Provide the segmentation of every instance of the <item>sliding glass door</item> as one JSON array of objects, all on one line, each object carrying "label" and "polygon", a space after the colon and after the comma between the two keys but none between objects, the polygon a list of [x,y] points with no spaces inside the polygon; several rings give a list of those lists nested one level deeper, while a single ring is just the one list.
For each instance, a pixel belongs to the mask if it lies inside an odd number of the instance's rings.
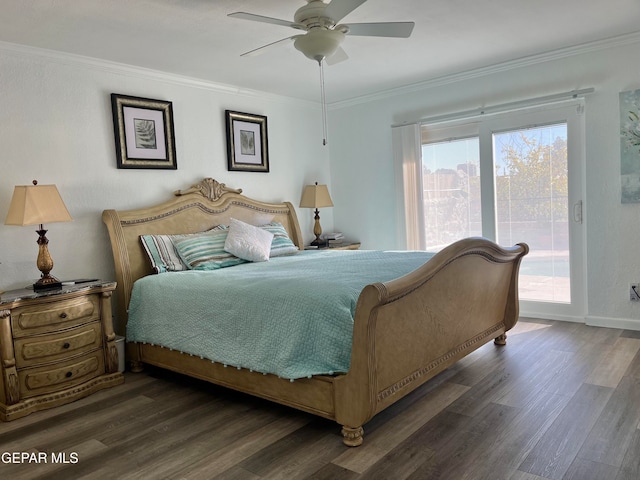
[{"label": "sliding glass door", "polygon": [[508,245],[526,238],[532,252],[522,266],[520,292],[521,298],[526,300],[571,303],[570,268],[568,174],[567,135],[567,123],[517,129],[493,134],[493,152],[495,167],[495,179],[497,234],[498,243]]},{"label": "sliding glass door", "polygon": [[481,234],[505,246],[525,241],[530,247],[530,253],[523,261],[520,277],[520,298],[523,311],[555,318],[580,317],[584,311],[584,259],[582,216],[583,164],[583,136],[582,105],[576,101],[571,104],[521,113],[501,114],[477,121],[454,125],[422,125],[422,186],[426,249],[437,250],[458,239]]},{"label": "sliding glass door", "polygon": [[479,156],[479,139],[475,137],[423,144],[422,149],[423,190],[426,250],[438,250],[455,241],[465,237],[482,235]]}]

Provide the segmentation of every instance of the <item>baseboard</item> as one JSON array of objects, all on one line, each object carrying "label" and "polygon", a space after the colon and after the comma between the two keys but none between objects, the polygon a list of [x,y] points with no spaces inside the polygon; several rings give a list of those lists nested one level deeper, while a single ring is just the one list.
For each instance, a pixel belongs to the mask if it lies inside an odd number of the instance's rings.
[{"label": "baseboard", "polygon": [[519,316],[523,318],[540,319],[553,320],[569,322],[578,323],[585,323],[585,317],[580,317],[558,314],[543,313],[523,311],[521,308]]},{"label": "baseboard", "polygon": [[586,316],[585,321],[586,325],[592,326],[623,329],[630,330],[640,330],[640,319],[610,318],[606,317]]},{"label": "baseboard", "polygon": [[524,318],[553,320],[579,323],[583,323],[589,326],[624,329],[629,330],[636,330],[640,331],[640,319],[631,319],[593,316],[580,317],[561,315],[534,313],[520,310],[520,317]]}]

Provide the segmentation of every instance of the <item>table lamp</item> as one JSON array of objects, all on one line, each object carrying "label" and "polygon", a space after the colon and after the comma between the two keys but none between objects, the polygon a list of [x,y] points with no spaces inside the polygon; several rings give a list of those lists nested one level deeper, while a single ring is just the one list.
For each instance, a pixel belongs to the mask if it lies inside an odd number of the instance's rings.
[{"label": "table lamp", "polygon": [[45,235],[48,231],[43,228],[44,223],[73,221],[55,185],[39,185],[35,179],[33,185],[21,186],[15,186],[12,198],[4,225],[17,225],[21,226],[32,225],[39,225],[37,244],[39,248],[36,266],[41,272],[41,278],[33,285],[34,291],[61,287],[61,282],[50,274],[54,264],[48,250],[48,240]]},{"label": "table lamp", "polygon": [[320,223],[319,208],[328,207],[332,207],[333,205],[328,189],[326,185],[319,185],[316,181],[314,185],[307,185],[304,190],[301,198],[300,207],[305,208],[315,208],[315,214],[314,218],[315,222],[313,232],[316,238],[311,243],[312,246],[321,246],[325,244],[320,238],[322,231]]}]

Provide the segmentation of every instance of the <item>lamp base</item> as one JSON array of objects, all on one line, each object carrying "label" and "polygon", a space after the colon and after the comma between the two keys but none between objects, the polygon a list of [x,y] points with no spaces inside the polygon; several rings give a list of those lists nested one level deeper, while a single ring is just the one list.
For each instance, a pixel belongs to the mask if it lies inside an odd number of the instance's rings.
[{"label": "lamp base", "polygon": [[48,240],[46,237],[47,230],[44,229],[41,223],[40,229],[36,231],[39,236],[37,243],[39,247],[38,255],[36,263],[38,269],[41,273],[41,278],[33,284],[34,291],[48,290],[62,288],[62,282],[50,274],[54,264],[48,249]]},{"label": "lamp base", "polygon": [[33,284],[33,291],[41,291],[45,290],[58,289],[62,287],[62,282],[55,277],[49,275],[41,277],[38,281]]}]

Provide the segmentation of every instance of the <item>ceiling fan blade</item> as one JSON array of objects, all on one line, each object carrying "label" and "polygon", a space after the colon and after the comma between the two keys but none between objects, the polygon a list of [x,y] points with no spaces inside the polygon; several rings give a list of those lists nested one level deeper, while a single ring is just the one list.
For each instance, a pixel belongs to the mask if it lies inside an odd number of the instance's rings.
[{"label": "ceiling fan blade", "polygon": [[240,56],[254,56],[259,55],[263,53],[267,50],[287,43],[292,41],[300,35],[293,35],[295,36],[288,37],[262,46],[244,53]]},{"label": "ceiling fan blade", "polygon": [[293,22],[276,18],[263,16],[244,12],[235,12],[227,15],[230,17],[243,19],[253,21],[264,23],[268,23],[278,25],[300,29],[306,29],[303,25]]},{"label": "ceiling fan blade", "polygon": [[414,22],[383,22],[379,23],[366,23],[344,24],[348,29],[347,35],[364,36],[392,37],[403,38],[408,38],[411,34],[415,24]]},{"label": "ceiling fan blade", "polygon": [[365,2],[367,0],[332,0],[330,4],[326,7],[324,12],[324,16],[331,18],[336,24],[343,18],[353,11]]},{"label": "ceiling fan blade", "polygon": [[325,62],[329,65],[334,65],[341,62],[346,60],[349,58],[348,56],[342,47],[338,47],[338,48],[334,54],[329,57],[325,58]]}]

